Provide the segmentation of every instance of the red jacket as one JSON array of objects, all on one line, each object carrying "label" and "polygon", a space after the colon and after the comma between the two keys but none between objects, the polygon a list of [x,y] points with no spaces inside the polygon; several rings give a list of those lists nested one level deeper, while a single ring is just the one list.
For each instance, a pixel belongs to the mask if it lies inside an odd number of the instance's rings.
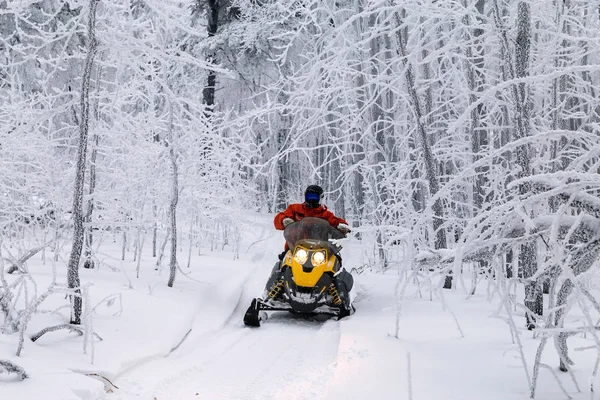
[{"label": "red jacket", "polygon": [[325,205],[321,205],[315,208],[308,208],[305,203],[298,203],[296,204],[290,204],[286,210],[277,214],[274,219],[274,225],[277,230],[284,230],[283,220],[286,218],[290,218],[295,221],[298,221],[305,217],[316,217],[326,219],[332,226],[337,228],[338,224],[349,224],[344,219],[336,217],[333,213],[329,211]]}]

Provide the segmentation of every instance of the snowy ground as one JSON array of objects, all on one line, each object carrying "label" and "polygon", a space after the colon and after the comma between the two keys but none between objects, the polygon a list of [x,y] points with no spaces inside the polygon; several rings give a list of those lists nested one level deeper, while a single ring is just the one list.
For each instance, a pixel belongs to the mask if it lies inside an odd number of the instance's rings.
[{"label": "snowy ground", "polygon": [[[488,302],[485,282],[481,283],[477,295],[467,300],[462,290],[445,291],[446,311],[440,300],[409,286],[403,305],[398,339],[394,338],[396,312],[394,292],[397,277],[394,272],[384,275],[367,272],[355,276],[356,314],[344,320],[306,320],[284,313],[274,313],[259,329],[246,328],[242,322],[242,316],[252,297],[259,295],[283,242],[281,234],[273,229],[270,216],[257,216],[251,223],[238,261],[230,252],[204,252],[193,257],[189,277],[179,276],[174,289],[166,287],[167,271],[155,271],[153,258],[143,257],[141,278],[135,279],[135,264],[130,259],[120,265],[118,244],[106,243],[105,261],[116,267],[123,267],[127,273],[115,272],[108,267],[82,272],[84,282],[94,282],[91,291],[95,308],[94,329],[105,340],[95,343],[94,363],[90,363],[91,355],[82,353],[83,339],[75,334],[62,331],[50,333],[34,343],[26,342],[22,357],[14,357],[17,335],[0,335],[0,359],[10,359],[26,369],[31,378],[19,383],[0,374],[0,399],[63,400],[97,399],[118,400],[267,399],[362,399],[368,398],[430,400],[519,400],[529,398],[527,379],[517,347],[504,320],[493,316],[498,308],[496,301]],[[591,399],[588,380],[595,356],[589,352],[574,352],[575,370],[582,392],[578,393],[567,375],[556,371],[557,361],[551,349],[545,362],[551,366],[574,399]],[[547,400],[566,399],[549,370],[542,370],[537,398]],[[524,329],[520,335],[531,370],[538,339]],[[45,315],[35,318],[28,330],[32,333],[45,326],[62,322],[58,316]],[[346,268],[364,264],[359,249],[343,251]],[[38,277],[49,279],[50,274],[38,259],[29,265]],[[574,338],[569,341],[572,348],[590,345],[590,339]],[[63,297],[49,299],[46,308],[65,303]],[[116,301],[101,301],[112,294]],[[185,249],[181,259],[188,258]]]}]

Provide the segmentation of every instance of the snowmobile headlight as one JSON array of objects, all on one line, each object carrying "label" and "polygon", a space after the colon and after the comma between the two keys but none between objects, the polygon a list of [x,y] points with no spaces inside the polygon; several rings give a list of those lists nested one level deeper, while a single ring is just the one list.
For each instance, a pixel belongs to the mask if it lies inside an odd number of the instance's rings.
[{"label": "snowmobile headlight", "polygon": [[299,248],[301,249],[297,249],[294,256],[295,259],[298,263],[303,264],[307,261],[308,257],[308,253],[305,249]]},{"label": "snowmobile headlight", "polygon": [[312,256],[312,262],[313,266],[318,266],[324,263],[326,258],[326,255],[324,251],[316,251],[318,252],[314,252]]}]

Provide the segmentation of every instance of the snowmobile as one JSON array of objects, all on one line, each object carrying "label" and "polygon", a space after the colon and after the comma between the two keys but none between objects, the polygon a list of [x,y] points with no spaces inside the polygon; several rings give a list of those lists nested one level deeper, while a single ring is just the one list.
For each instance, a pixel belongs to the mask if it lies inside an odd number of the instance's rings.
[{"label": "snowmobile", "polygon": [[341,267],[341,258],[339,254],[341,247],[335,240],[344,238],[345,234],[330,225],[328,221],[320,218],[307,217],[286,226],[284,236],[289,248],[281,257],[281,261],[276,263],[268,280],[262,298],[254,298],[244,316],[244,325],[258,327],[261,321],[266,319],[266,311],[287,311],[303,315],[327,314],[341,318],[353,314],[355,309],[351,303],[350,294],[353,284],[353,276]]}]

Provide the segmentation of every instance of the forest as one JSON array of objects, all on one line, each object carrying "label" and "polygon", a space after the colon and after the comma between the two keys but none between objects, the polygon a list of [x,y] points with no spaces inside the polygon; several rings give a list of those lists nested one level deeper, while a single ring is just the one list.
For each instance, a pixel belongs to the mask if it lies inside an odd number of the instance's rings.
[{"label": "forest", "polygon": [[[585,333],[592,338],[596,359],[594,378],[600,364],[599,299],[595,282],[600,256],[600,1],[589,0],[1,0],[0,5],[0,311],[1,334],[20,336],[18,355],[30,320],[47,297],[58,292],[70,299],[70,319],[63,328],[85,330],[86,287],[79,270],[99,267],[97,240],[108,233],[119,236],[122,252],[140,255],[145,245],[170,270],[164,285],[177,286],[176,278],[191,257],[192,246],[214,249],[230,248],[239,258],[241,234],[237,228],[248,212],[274,213],[301,199],[306,185],[319,183],[325,190],[327,207],[350,222],[355,235],[364,245],[367,268],[379,272],[404,269],[395,291],[399,300],[414,278],[426,276],[433,290],[463,290],[472,296],[490,280],[508,314],[523,312],[508,323],[517,341],[520,327],[539,332],[539,347],[528,382],[533,397],[546,343],[553,343],[561,371],[572,371],[567,338]],[[34,255],[69,275],[66,283],[55,278],[46,291],[31,295],[35,281],[26,264]],[[578,326],[564,327],[571,312],[584,315]],[[19,367],[5,361],[8,372]]]}]

